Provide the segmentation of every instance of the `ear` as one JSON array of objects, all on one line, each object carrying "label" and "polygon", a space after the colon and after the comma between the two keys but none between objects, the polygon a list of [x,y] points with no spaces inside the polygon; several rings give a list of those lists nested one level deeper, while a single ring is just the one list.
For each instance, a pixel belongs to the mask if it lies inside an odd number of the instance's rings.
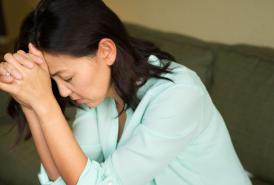
[{"label": "ear", "polygon": [[102,38],[104,39],[101,39],[98,45],[98,48],[97,53],[98,57],[108,65],[110,66],[115,62],[116,56],[116,52],[117,52],[116,48],[116,44],[111,39],[107,38]]}]

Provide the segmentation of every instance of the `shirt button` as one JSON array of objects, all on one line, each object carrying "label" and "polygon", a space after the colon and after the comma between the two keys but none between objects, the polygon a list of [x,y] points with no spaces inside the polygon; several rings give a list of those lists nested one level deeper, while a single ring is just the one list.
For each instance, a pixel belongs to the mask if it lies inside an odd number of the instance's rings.
[{"label": "shirt button", "polygon": [[109,185],[113,185],[112,181],[110,181],[106,184]]}]

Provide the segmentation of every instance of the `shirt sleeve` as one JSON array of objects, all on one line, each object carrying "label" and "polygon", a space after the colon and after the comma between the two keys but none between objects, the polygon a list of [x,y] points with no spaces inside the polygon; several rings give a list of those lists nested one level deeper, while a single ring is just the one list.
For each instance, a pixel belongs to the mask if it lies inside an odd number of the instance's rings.
[{"label": "shirt sleeve", "polygon": [[[84,107],[82,109],[78,108],[76,109],[76,113],[75,118],[72,124],[73,133],[77,141],[81,148],[88,157],[96,161],[101,162],[104,160],[103,157],[101,146],[99,142],[98,129],[97,127],[96,112],[95,108],[91,108],[91,109]],[[38,174],[38,178],[40,182],[40,184],[45,185],[65,185],[65,183],[61,177],[61,176],[54,181],[50,181],[50,180],[46,171],[42,163],[40,163],[40,170]]]},{"label": "shirt sleeve", "polygon": [[96,114],[96,108],[87,108],[85,109],[77,109],[75,117],[75,119],[72,125],[73,133],[75,137],[81,148],[87,156],[89,158],[96,161],[101,162],[105,159],[104,158],[99,138],[98,130],[98,126]]},{"label": "shirt sleeve", "polygon": [[[193,86],[176,85],[161,92],[158,96],[154,97],[147,107],[140,125],[139,123],[129,140],[121,146],[114,152],[102,163],[89,159],[78,181],[77,185],[136,185],[144,185],[148,183],[164,169],[166,168],[171,161],[175,159],[178,154],[182,152],[186,147],[199,133],[201,129],[200,127],[203,114],[204,103],[204,94],[200,88]],[[62,179],[58,179],[51,184],[57,185],[63,185]]]}]

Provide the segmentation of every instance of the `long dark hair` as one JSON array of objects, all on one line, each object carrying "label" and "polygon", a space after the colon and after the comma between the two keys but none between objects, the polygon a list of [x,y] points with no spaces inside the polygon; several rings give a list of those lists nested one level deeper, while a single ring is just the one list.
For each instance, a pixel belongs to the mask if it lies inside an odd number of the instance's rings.
[{"label": "long dark hair", "polygon": [[[103,38],[108,38],[113,40],[117,48],[117,53],[115,62],[111,67],[111,77],[115,90],[125,103],[123,109],[118,116],[129,107],[135,110],[141,100],[137,96],[137,90],[151,78],[158,78],[173,81],[168,78],[160,76],[163,73],[173,73],[169,68],[171,61],[175,61],[175,58],[170,54],[161,50],[151,42],[146,41],[130,37],[118,16],[100,0],[41,0],[37,6],[24,20],[22,24],[19,36],[14,48],[14,52],[20,49],[28,53],[28,43],[31,42],[39,49],[52,54],[64,54],[77,57],[94,54],[98,48],[99,41]],[[25,117],[19,104],[11,97],[7,109],[8,114],[17,122],[17,135],[15,143],[12,147],[16,146],[23,137],[27,140],[32,137]],[[55,97],[64,113],[66,107],[72,103],[68,97],[60,97],[56,83],[52,79],[52,87]],[[158,57],[163,65],[158,66],[147,63],[148,57],[152,54]]]}]

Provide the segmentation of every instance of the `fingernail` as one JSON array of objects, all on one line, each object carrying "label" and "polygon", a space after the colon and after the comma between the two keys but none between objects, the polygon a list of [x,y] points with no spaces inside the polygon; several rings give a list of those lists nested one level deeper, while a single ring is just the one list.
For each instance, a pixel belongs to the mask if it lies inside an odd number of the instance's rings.
[{"label": "fingernail", "polygon": [[17,73],[15,75],[16,79],[20,79],[18,80],[22,79],[22,75]]},{"label": "fingernail", "polygon": [[28,67],[32,68],[33,67],[33,63],[29,62],[28,64],[27,62]]},{"label": "fingernail", "polygon": [[38,64],[42,64],[42,61],[40,60],[36,60],[36,61]]}]

